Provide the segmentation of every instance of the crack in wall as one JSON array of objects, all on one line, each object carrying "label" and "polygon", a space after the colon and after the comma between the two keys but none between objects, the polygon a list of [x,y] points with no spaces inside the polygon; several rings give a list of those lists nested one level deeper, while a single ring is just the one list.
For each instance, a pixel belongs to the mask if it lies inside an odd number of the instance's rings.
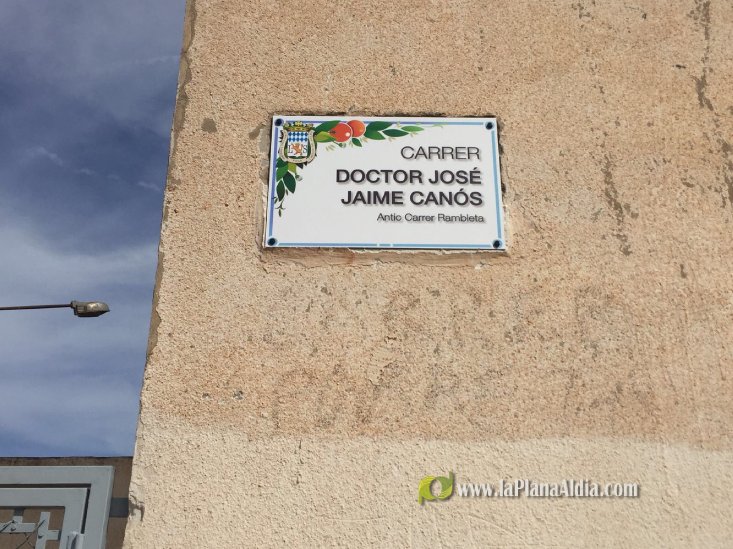
[{"label": "crack in wall", "polygon": [[140,501],[131,494],[128,499],[129,499],[129,517],[138,520],[141,522],[143,521],[145,512],[145,507],[144,503]]},{"label": "crack in wall", "polygon": [[723,136],[720,126],[720,117],[715,108],[712,101],[708,95],[708,75],[714,71],[710,65],[712,45],[712,27],[711,0],[695,0],[695,7],[688,15],[703,29],[704,41],[705,45],[702,57],[702,74],[698,79],[694,77],[699,106],[707,109],[713,114],[713,123],[715,128],[714,136],[723,159],[722,178],[725,185],[725,191],[721,193],[724,208],[729,203],[733,208],[733,150],[730,144]]},{"label": "crack in wall", "polygon": [[623,231],[623,227],[626,217],[626,213],[631,210],[628,204],[624,206],[619,199],[619,194],[614,182],[613,171],[614,166],[607,153],[604,157],[604,163],[601,169],[604,177],[605,189],[604,194],[609,205],[614,212],[617,225],[617,230],[613,235],[619,240],[622,253],[627,256],[632,253],[627,234]]},{"label": "crack in wall", "polygon": [[721,138],[722,144],[721,148],[725,158],[726,164],[725,162],[724,180],[727,187],[729,203],[733,208],[733,149],[728,141]]},{"label": "crack in wall", "polygon": [[702,26],[704,34],[705,43],[705,47],[702,60],[703,69],[700,78],[694,77],[698,99],[700,107],[713,111],[714,109],[711,101],[707,95],[708,76],[711,71],[709,63],[711,48],[711,27],[710,0],[696,0],[694,9],[689,15]]}]

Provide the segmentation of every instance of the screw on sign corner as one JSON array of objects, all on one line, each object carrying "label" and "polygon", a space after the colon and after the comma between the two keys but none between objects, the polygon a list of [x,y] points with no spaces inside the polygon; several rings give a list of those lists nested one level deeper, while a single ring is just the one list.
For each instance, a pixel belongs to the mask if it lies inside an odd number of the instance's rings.
[{"label": "screw on sign corner", "polygon": [[275,125],[278,126],[282,126],[284,122],[283,119],[279,118],[275,120]]},{"label": "screw on sign corner", "polygon": [[492,130],[494,127],[494,123],[492,122],[487,122],[485,126],[487,128],[485,129]]},{"label": "screw on sign corner", "polygon": [[268,247],[269,246],[276,246],[278,241],[277,240],[276,238],[272,237],[267,240]]},{"label": "screw on sign corner", "polygon": [[492,245],[494,249],[498,249],[501,248],[502,244],[503,243],[499,240],[495,240]]}]

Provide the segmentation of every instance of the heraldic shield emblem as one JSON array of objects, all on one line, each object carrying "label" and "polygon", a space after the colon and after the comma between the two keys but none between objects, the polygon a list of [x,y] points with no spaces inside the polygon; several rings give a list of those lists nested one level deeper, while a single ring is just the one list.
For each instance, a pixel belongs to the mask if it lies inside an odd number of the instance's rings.
[{"label": "heraldic shield emblem", "polygon": [[297,122],[293,124],[284,126],[279,149],[279,157],[284,161],[296,164],[303,164],[311,161],[315,157],[316,149],[313,136],[314,130],[312,125]]}]

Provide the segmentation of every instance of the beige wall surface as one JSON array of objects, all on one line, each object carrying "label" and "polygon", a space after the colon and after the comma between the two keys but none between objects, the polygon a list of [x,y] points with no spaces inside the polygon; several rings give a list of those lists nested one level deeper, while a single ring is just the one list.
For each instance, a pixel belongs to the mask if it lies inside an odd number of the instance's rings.
[{"label": "beige wall surface", "polygon": [[[545,1],[279,1],[189,0],[162,228],[157,287],[131,487],[134,512],[128,523],[125,547],[477,547],[500,546],[730,547],[733,525],[733,153],[733,3],[725,0]],[[261,250],[271,117],[274,112],[308,114],[498,116],[509,254]],[[641,483],[641,495],[632,499],[453,498],[418,506],[417,487],[421,477],[451,472],[459,483],[521,478],[550,482],[569,478]]]}]

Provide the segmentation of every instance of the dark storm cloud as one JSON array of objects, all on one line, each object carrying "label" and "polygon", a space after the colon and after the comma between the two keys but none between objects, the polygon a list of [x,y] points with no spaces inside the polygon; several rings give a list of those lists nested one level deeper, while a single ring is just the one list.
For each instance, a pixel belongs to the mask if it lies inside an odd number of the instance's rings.
[{"label": "dark storm cloud", "polygon": [[109,2],[105,1],[4,1],[0,7],[0,171],[0,304],[19,304],[66,301],[72,299],[102,299],[109,302],[113,312],[97,319],[75,319],[70,311],[0,313],[0,455],[130,454],[132,448],[149,320],[160,216],[182,28],[183,0]]}]

